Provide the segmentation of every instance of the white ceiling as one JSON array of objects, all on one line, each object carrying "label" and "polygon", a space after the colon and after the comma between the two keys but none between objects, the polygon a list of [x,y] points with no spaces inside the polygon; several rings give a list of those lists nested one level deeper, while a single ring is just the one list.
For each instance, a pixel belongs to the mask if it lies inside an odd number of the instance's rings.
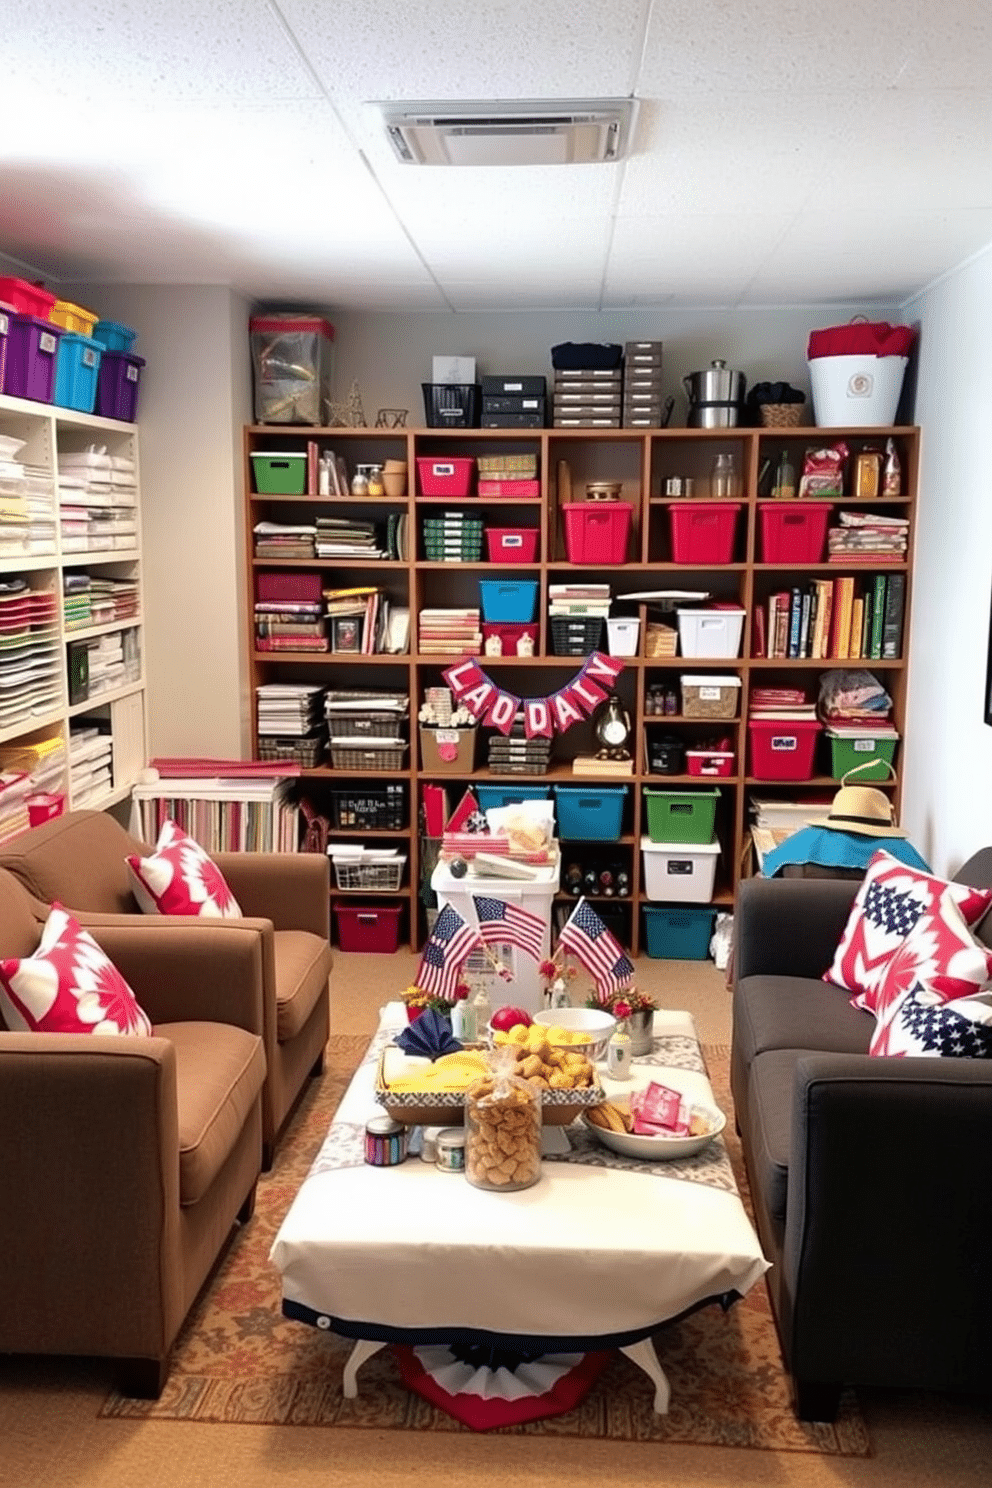
[{"label": "white ceiling", "polygon": [[[974,0],[589,0],[136,0],[34,0],[4,34],[0,106],[0,252],[49,282],[226,284],[250,299],[389,311],[751,306],[874,300],[897,305],[992,241],[992,6]],[[634,95],[641,103],[631,156],[616,165],[489,168],[409,167],[396,161],[371,100],[574,99]]]}]

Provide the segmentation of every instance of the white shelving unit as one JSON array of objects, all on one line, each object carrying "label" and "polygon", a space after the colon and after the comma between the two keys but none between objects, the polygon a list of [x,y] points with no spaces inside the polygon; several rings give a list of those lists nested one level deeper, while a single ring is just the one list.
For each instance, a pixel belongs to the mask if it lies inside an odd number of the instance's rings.
[{"label": "white shelving unit", "polygon": [[[147,760],[146,690],[144,660],[139,454],[137,426],[54,406],[0,395],[0,432],[25,442],[14,458],[34,471],[33,493],[37,503],[51,502],[51,538],[22,540],[7,523],[0,522],[0,585],[23,579],[32,587],[55,595],[54,620],[48,629],[57,662],[52,695],[40,708],[29,710],[0,728],[0,741],[6,762],[17,747],[60,737],[65,745],[62,780],[47,787],[65,793],[67,809],[82,806],[103,809],[126,799]],[[84,539],[106,544],[98,549],[80,550],[65,539],[60,518],[58,470],[59,454],[81,453],[93,445],[133,463],[136,486],[123,489],[114,507],[134,507],[134,531]],[[83,626],[67,624],[64,597],[65,575],[84,573],[136,582],[138,594],[135,612],[123,618]],[[112,686],[100,691],[92,684],[84,699],[70,701],[70,646],[81,641],[98,642],[133,632],[126,642],[127,663],[123,680],[114,673]],[[70,751],[74,734],[90,725],[109,736],[111,778],[94,789],[72,779]],[[16,707],[18,695],[8,672],[2,698]],[[0,481],[0,499],[17,495],[16,487]],[[86,495],[80,492],[78,505],[87,505]]]}]

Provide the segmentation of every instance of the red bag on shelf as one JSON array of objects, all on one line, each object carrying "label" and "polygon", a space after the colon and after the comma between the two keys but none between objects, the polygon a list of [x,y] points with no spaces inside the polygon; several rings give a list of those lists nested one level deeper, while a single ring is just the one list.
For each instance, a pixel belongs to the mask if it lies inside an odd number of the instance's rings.
[{"label": "red bag on shelf", "polygon": [[880,322],[876,323],[861,320],[810,332],[807,354],[808,359],[843,355],[908,356],[915,340],[916,333],[913,327]]}]

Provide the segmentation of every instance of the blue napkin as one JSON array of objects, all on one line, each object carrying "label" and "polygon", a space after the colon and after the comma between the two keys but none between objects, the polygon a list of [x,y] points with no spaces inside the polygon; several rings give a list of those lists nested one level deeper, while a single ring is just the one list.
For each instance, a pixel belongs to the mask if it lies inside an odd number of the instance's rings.
[{"label": "blue napkin", "polygon": [[464,1046],[453,1037],[450,1020],[432,1008],[427,1008],[419,1017],[396,1036],[395,1042],[406,1054],[425,1056],[433,1060],[445,1054],[459,1051]]}]

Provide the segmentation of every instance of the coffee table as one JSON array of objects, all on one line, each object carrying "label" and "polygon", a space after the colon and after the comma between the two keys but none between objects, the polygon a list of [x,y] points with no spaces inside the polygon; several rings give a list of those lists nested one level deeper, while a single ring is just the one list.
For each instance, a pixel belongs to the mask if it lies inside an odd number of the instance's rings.
[{"label": "coffee table", "polygon": [[[657,1327],[711,1301],[726,1304],[747,1292],[768,1269],[758,1239],[741,1202],[721,1138],[695,1158],[646,1166],[607,1150],[578,1123],[567,1129],[544,1128],[547,1142],[556,1145],[565,1129],[572,1151],[546,1156],[540,1181],[529,1189],[505,1194],[476,1189],[460,1174],[444,1172],[413,1157],[395,1168],[375,1168],[364,1163],[364,1125],[381,1108],[374,1099],[375,1071],[381,1049],[407,1021],[403,1003],[390,1003],[332,1122],[328,1136],[276,1235],[270,1258],[282,1275],[283,1314],[357,1341],[344,1371],[344,1395],[354,1397],[360,1365],[385,1344],[474,1343],[550,1353],[620,1348],[655,1384],[655,1412],[667,1412],[670,1391],[650,1339]],[[690,1014],[661,1011],[655,1015],[654,1053],[634,1066],[633,1084],[660,1079],[698,1100],[714,1104]],[[632,1089],[602,1077],[607,1094]]]}]

